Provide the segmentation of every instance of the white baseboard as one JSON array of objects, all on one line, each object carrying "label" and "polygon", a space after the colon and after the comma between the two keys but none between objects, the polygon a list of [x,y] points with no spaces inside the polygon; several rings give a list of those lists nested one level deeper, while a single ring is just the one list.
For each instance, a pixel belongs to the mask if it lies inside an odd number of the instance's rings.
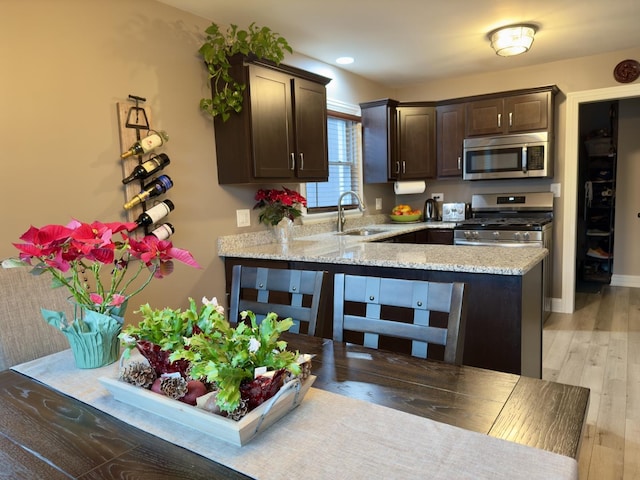
[{"label": "white baseboard", "polygon": [[574,313],[570,311],[565,311],[567,307],[566,308],[565,303],[562,298],[551,298],[551,311],[557,313]]},{"label": "white baseboard", "polygon": [[611,278],[611,286],[615,286],[630,287],[640,288],[640,276],[630,275],[621,275],[613,274]]}]

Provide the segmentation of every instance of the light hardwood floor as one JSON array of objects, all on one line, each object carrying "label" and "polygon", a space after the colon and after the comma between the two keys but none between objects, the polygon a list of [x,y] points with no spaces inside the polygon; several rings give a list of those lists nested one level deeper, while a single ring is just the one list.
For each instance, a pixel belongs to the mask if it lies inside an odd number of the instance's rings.
[{"label": "light hardwood floor", "polygon": [[579,457],[579,480],[640,479],[640,289],[634,288],[605,286],[599,294],[576,293],[576,311],[572,314],[552,314],[545,324],[543,338],[543,379],[591,388],[590,405]]}]

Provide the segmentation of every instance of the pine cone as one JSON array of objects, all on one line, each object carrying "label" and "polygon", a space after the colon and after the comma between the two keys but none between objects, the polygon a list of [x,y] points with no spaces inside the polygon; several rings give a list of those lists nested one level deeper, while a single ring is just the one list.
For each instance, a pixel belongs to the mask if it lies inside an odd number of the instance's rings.
[{"label": "pine cone", "polygon": [[302,383],[311,375],[311,358],[299,364],[302,371],[298,375],[294,375],[288,371],[283,382],[287,383],[291,381],[296,378],[299,378]]},{"label": "pine cone", "polygon": [[187,383],[185,379],[181,377],[161,377],[160,387],[161,391],[167,396],[174,399],[179,399],[185,396],[187,392]]},{"label": "pine cone", "polygon": [[300,364],[301,370],[300,379],[303,383],[311,374],[311,360],[309,359],[310,360],[304,362]]},{"label": "pine cone", "polygon": [[227,417],[233,420],[237,421],[244,417],[248,412],[248,403],[246,400],[242,399],[241,398],[239,406],[233,411],[228,413]]},{"label": "pine cone", "polygon": [[139,387],[148,388],[152,385],[156,378],[155,370],[149,365],[143,362],[133,362],[127,365],[121,375],[121,380]]}]

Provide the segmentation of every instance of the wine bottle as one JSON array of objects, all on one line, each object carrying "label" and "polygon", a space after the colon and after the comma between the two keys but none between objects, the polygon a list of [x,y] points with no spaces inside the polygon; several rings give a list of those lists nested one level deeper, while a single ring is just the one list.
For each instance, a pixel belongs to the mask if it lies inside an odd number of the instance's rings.
[{"label": "wine bottle", "polygon": [[168,199],[155,205],[149,209],[139,215],[135,222],[139,226],[148,226],[154,224],[174,210],[174,203]]},{"label": "wine bottle", "polygon": [[169,138],[165,131],[152,131],[151,134],[135,143],[125,152],[121,153],[121,158],[125,159],[133,155],[142,155],[164,144]]},{"label": "wine bottle", "polygon": [[130,209],[150,198],[163,194],[173,186],[173,183],[170,177],[166,175],[161,175],[150,183],[144,186],[141,192],[135,196],[128,202],[124,204],[124,209]]},{"label": "wine bottle", "polygon": [[170,159],[166,154],[163,153],[151,156],[148,160],[134,168],[131,174],[123,179],[121,183],[126,184],[136,180],[142,180],[147,178],[159,171],[163,169],[170,164]]},{"label": "wine bottle", "polygon": [[175,231],[173,225],[169,223],[164,223],[156,228],[149,234],[154,236],[160,240],[165,240],[171,236]]}]

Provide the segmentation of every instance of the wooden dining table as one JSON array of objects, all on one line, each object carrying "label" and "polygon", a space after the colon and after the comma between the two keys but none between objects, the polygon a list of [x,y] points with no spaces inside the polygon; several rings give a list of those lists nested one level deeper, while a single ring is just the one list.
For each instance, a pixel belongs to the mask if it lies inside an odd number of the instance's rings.
[{"label": "wooden dining table", "polygon": [[[571,457],[577,457],[589,401],[589,389],[505,373],[414,358],[409,356],[315,337],[284,334],[290,348],[314,355],[311,370],[316,377],[314,388],[365,401],[483,434]],[[0,463],[6,478],[57,478],[245,479],[250,477],[135,427],[13,370],[0,371]]]}]

